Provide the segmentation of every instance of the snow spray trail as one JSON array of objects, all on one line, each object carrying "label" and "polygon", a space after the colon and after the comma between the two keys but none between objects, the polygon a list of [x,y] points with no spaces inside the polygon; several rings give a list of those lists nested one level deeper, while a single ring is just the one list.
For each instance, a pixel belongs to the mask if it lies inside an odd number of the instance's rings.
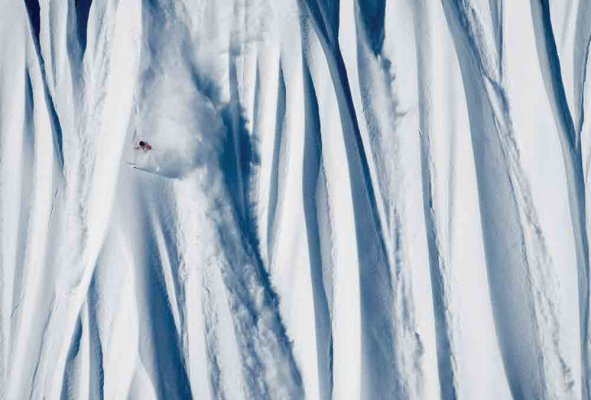
[{"label": "snow spray trail", "polygon": [[[148,40],[157,51],[146,53],[143,93],[151,93],[140,105],[135,137],[147,139],[153,146],[155,170],[151,165],[138,164],[155,174],[170,178],[185,178],[176,184],[187,199],[201,198],[201,207],[186,204],[185,214],[197,213],[201,221],[218,233],[211,238],[211,265],[208,269],[217,268],[222,278],[233,323],[234,336],[241,359],[244,395],[249,398],[299,398],[303,396],[298,368],[293,360],[290,343],[279,315],[277,300],[255,246],[256,241],[247,228],[242,205],[243,198],[230,195],[234,164],[221,156],[224,143],[239,134],[232,118],[225,118],[225,103],[214,96],[199,90],[204,85],[214,89],[220,86],[220,81],[197,68],[201,65],[166,63],[170,59],[178,59],[177,53],[186,50],[183,40],[188,40],[188,32],[180,25],[148,32]],[[166,26],[164,21],[166,9],[154,7],[148,26]],[[195,187],[189,182],[204,173],[208,182]],[[168,42],[166,47],[157,44],[161,37],[178,37],[178,42]],[[263,370],[266,380],[257,377]],[[198,260],[186,260],[191,266]],[[197,83],[192,86],[186,84],[187,80]],[[236,73],[229,67],[228,74]],[[194,72],[196,79],[190,79]],[[162,155],[168,151],[168,158]],[[274,385],[277,380],[282,385]]]}]

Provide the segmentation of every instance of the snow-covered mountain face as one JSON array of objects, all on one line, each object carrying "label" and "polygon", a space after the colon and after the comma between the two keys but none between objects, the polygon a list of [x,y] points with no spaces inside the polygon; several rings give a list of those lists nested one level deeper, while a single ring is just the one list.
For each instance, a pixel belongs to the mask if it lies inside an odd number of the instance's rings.
[{"label": "snow-covered mountain face", "polygon": [[429,399],[590,399],[591,380],[589,266],[591,129],[588,73],[591,30],[591,2],[585,0],[85,0],[0,0],[0,399]]}]

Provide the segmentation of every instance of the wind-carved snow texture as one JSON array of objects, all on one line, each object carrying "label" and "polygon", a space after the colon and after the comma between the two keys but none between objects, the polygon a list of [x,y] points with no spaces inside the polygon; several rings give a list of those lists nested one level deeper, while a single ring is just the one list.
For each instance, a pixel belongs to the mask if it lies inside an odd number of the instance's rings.
[{"label": "wind-carved snow texture", "polygon": [[0,0],[0,399],[427,399],[591,399],[591,358],[589,274],[590,134],[591,6],[589,1],[415,0],[105,0]]}]

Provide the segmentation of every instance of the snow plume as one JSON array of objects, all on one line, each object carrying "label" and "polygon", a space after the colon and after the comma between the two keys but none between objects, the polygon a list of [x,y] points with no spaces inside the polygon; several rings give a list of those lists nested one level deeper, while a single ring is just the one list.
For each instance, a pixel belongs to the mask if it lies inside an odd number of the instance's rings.
[{"label": "snow plume", "polygon": [[[221,145],[226,134],[219,110],[214,102],[199,87],[198,64],[189,44],[188,30],[181,19],[177,18],[171,2],[162,4],[147,2],[148,6],[144,9],[143,20],[145,41],[142,50],[142,71],[140,75],[140,86],[136,94],[136,110],[133,120],[133,133],[129,147],[136,151],[129,153],[133,163],[147,171],[171,178],[182,178],[197,167],[214,165],[218,168]],[[150,153],[136,147],[140,140],[147,141],[152,147]]]},{"label": "snow plume", "polygon": [[[299,372],[292,355],[291,344],[277,310],[278,301],[256,248],[256,240],[246,225],[240,212],[246,205],[236,203],[244,200],[240,196],[233,197],[228,183],[232,182],[242,155],[234,142],[241,125],[236,122],[242,110],[234,93],[236,87],[231,87],[229,100],[223,93],[229,87],[219,78],[220,69],[227,75],[236,74],[235,63],[247,41],[236,37],[241,25],[235,21],[224,52],[220,51],[221,39],[214,35],[211,43],[197,43],[194,50],[191,46],[190,26],[185,25],[180,11],[169,3],[150,6],[144,13],[144,28],[146,39],[142,61],[143,67],[133,143],[143,140],[149,142],[153,148],[147,152],[136,149],[134,167],[167,178],[183,179],[173,184],[180,197],[176,211],[182,215],[193,216],[199,220],[200,227],[188,226],[179,233],[182,244],[180,258],[187,273],[201,263],[195,257],[206,259],[206,269],[220,269],[215,273],[224,284],[238,353],[244,380],[237,391],[250,398],[270,398],[295,399],[303,397]],[[200,230],[210,230],[217,233],[210,237],[208,249],[200,247],[196,253],[192,246]],[[222,65],[216,70],[208,58],[217,56],[225,56],[227,65]],[[233,389],[218,387],[213,391],[219,397]],[[234,80],[238,77],[230,76],[225,79]],[[182,278],[180,285],[186,285]]]}]

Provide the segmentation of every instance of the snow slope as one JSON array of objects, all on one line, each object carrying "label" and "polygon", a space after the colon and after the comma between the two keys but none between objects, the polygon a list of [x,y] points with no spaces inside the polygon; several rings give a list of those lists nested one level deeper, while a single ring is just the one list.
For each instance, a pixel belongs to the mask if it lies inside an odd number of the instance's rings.
[{"label": "snow slope", "polygon": [[[15,0],[0,0],[0,399],[438,399],[591,399],[591,338],[589,268],[591,129],[590,123],[591,6],[588,0]],[[139,139],[153,144],[148,153],[136,148]]]}]

